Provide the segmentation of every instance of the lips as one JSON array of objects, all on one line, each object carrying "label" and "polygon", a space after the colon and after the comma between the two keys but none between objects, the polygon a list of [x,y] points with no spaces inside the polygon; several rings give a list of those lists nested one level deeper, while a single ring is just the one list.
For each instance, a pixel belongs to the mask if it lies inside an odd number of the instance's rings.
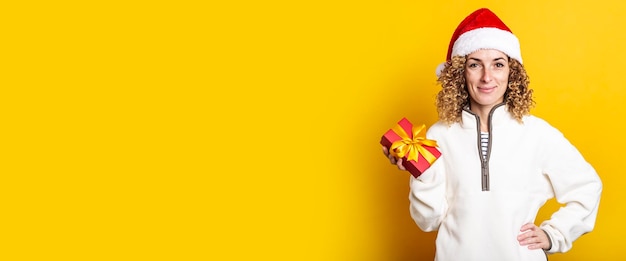
[{"label": "lips", "polygon": [[478,90],[483,93],[489,93],[493,92],[496,88],[497,87],[478,87]]}]

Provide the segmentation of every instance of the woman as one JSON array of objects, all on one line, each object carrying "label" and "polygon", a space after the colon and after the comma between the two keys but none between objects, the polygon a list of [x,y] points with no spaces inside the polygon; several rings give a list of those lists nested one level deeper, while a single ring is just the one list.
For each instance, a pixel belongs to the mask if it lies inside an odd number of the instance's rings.
[{"label": "woman", "polygon": [[[438,68],[438,82],[443,86],[437,97],[439,121],[428,130],[427,137],[437,141],[442,156],[418,178],[410,177],[410,212],[417,225],[424,231],[438,231],[435,260],[547,260],[546,253],[565,252],[571,248],[573,241],[594,228],[602,187],[602,183],[594,169],[559,131],[543,120],[528,114],[534,103],[527,75],[522,64],[519,42],[506,25],[488,9],[479,9],[463,20],[454,33],[448,49],[447,62]],[[565,206],[553,214],[551,218],[535,225],[536,214],[546,201],[554,197]],[[397,160],[383,148],[390,161],[403,170],[401,159]]]}]

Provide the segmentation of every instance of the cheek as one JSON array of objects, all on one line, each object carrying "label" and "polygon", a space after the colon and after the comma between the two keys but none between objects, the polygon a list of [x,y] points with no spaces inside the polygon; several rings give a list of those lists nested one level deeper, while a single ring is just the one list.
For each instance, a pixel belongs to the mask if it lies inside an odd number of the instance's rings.
[{"label": "cheek", "polygon": [[465,73],[465,85],[470,86],[475,85],[473,84],[477,82],[481,79],[474,74],[469,73]]},{"label": "cheek", "polygon": [[503,73],[499,75],[498,76],[498,80],[502,83],[506,83],[508,84],[509,77],[509,73],[508,72],[504,72],[506,73]]}]

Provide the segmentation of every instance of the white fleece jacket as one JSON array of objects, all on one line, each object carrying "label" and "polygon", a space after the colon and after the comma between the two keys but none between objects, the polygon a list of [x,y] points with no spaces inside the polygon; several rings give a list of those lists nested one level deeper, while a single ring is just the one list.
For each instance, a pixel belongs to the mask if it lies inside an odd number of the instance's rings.
[{"label": "white fleece jacket", "polygon": [[481,157],[478,117],[468,110],[463,112],[462,122],[448,126],[440,121],[428,129],[427,138],[436,140],[443,155],[418,178],[410,177],[410,212],[417,225],[424,231],[438,230],[435,261],[484,261],[547,260],[544,250],[530,250],[525,246],[521,246],[517,240],[522,225],[535,221],[537,212],[546,201],[554,197],[564,206],[539,226],[551,237],[552,247],[548,253],[569,251],[574,240],[593,229],[597,213],[602,187],[601,180],[593,168],[570,142],[556,129],[543,120],[534,116],[525,116],[522,123],[517,122],[502,103],[491,110],[489,122],[489,147],[486,162]]}]

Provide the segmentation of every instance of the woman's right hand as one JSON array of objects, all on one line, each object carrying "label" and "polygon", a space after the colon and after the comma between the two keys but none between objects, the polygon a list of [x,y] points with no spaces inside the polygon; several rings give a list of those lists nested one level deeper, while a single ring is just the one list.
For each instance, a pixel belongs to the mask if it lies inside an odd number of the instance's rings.
[{"label": "woman's right hand", "polygon": [[384,146],[382,146],[383,153],[387,156],[390,161],[390,163],[395,165],[401,170],[406,170],[406,169],[402,164],[403,160],[401,159],[397,159],[389,153],[388,149]]}]

